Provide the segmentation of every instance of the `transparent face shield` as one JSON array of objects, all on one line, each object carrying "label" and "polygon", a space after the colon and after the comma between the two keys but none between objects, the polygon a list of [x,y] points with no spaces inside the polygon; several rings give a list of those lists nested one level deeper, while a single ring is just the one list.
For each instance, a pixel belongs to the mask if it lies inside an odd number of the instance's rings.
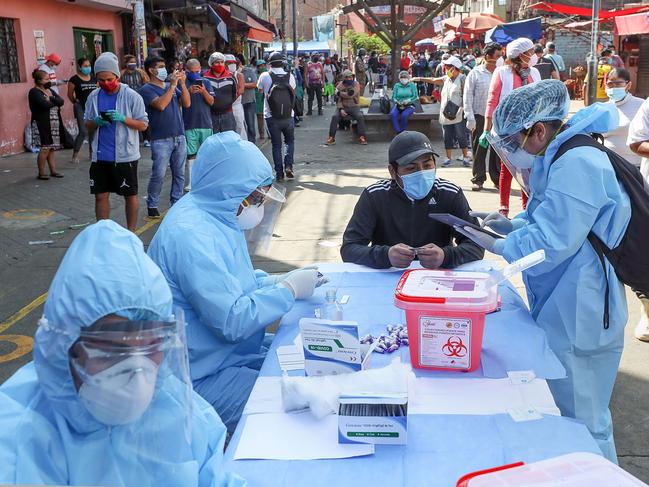
[{"label": "transparent face shield", "polygon": [[536,156],[528,153],[523,149],[527,136],[517,133],[501,138],[492,132],[487,134],[487,139],[493,149],[518,183],[527,196],[532,195],[529,186],[529,182],[532,166],[532,162]]},{"label": "transparent face shield", "polygon": [[248,213],[252,215],[254,226],[247,228],[244,232],[248,248],[250,255],[259,254],[267,251],[272,237],[274,228],[282,206],[286,200],[285,195],[286,189],[280,186],[272,185],[267,186],[261,186],[256,189],[247,197],[241,202],[242,212],[239,216],[241,222],[243,213]]},{"label": "transparent face shield", "polygon": [[[185,324],[181,309],[175,315],[163,320],[126,320],[115,315],[104,317],[89,327],[82,329],[79,337],[70,348],[68,352],[71,373],[80,401],[95,420],[109,427],[119,427],[129,429],[134,440],[138,438],[150,443],[145,447],[148,452],[169,447],[165,445],[154,443],[169,434],[176,434],[179,454],[183,449],[181,440],[185,438],[187,447],[191,442],[191,431],[190,424],[192,401],[192,391],[189,373],[185,335]],[[170,430],[161,432],[160,427]]]}]

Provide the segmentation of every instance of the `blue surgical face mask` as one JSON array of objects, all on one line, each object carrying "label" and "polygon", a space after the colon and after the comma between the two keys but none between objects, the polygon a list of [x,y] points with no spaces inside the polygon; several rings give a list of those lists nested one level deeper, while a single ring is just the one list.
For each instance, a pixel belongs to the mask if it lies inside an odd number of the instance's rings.
[{"label": "blue surgical face mask", "polygon": [[608,98],[616,102],[622,101],[626,96],[627,94],[626,89],[623,87],[615,87],[611,88],[607,88],[606,91]]},{"label": "blue surgical face mask", "polygon": [[514,152],[509,154],[508,157],[509,162],[517,169],[531,169],[535,161],[539,156],[532,154],[521,148],[519,148]]},{"label": "blue surgical face mask", "polygon": [[354,81],[353,79],[351,80],[349,80],[345,79],[344,81],[343,79],[343,83],[348,86],[349,86],[353,85]]},{"label": "blue surgical face mask", "polygon": [[403,189],[407,196],[414,200],[420,200],[426,197],[430,192],[434,184],[436,177],[436,169],[430,169],[415,172],[415,173],[400,176],[403,183]]},{"label": "blue surgical face mask", "polygon": [[167,79],[168,75],[167,69],[165,68],[158,68],[157,71],[156,76],[160,81],[164,81]]},{"label": "blue surgical face mask", "polygon": [[89,75],[91,72],[91,67],[89,66],[85,66],[80,68],[80,72],[85,75]]},{"label": "blue surgical face mask", "polygon": [[201,77],[200,73],[188,71],[186,76],[188,81],[193,82],[200,81]]}]

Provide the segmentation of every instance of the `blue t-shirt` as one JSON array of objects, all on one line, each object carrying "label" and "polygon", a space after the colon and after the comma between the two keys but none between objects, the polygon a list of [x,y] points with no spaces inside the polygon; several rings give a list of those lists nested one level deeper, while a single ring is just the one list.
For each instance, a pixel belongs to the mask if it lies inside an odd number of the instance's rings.
[{"label": "blue t-shirt", "polygon": [[[111,122],[110,125],[98,127],[97,161],[115,162],[115,150],[116,122]],[[98,93],[97,104],[98,113],[116,109],[116,103],[118,91],[112,94],[108,93],[101,88]]]},{"label": "blue t-shirt", "polygon": [[139,93],[143,98],[149,120],[149,125],[151,132],[151,140],[154,140],[184,135],[184,128],[179,101],[182,91],[176,87],[175,99],[172,100],[163,111],[161,111],[151,106],[151,102],[155,99],[164,95],[169,88],[169,83],[165,83],[165,87],[161,88],[149,82],[140,88]]},{"label": "blue t-shirt", "polygon": [[[198,93],[191,93],[191,89],[192,83],[188,80],[186,80],[186,85],[189,91],[190,89],[191,107],[183,109],[183,118],[185,130],[198,129],[212,129],[211,108],[206,102],[202,94]],[[202,78],[200,80],[207,91],[212,96],[216,96],[210,82]]]}]

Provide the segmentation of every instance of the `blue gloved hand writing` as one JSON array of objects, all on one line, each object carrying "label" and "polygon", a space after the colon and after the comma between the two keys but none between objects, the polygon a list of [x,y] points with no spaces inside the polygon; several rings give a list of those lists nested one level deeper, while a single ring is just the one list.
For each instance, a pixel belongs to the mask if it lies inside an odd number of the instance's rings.
[{"label": "blue gloved hand writing", "polygon": [[482,220],[481,227],[488,227],[492,229],[496,232],[502,235],[506,235],[515,229],[511,220],[497,212],[480,212],[470,211],[468,215],[478,218]]},{"label": "blue gloved hand writing", "polygon": [[112,121],[115,122],[119,122],[124,123],[126,119],[127,118],[116,110],[110,110],[106,112],[108,113],[107,114]]},{"label": "blue gloved hand writing", "polygon": [[99,127],[104,127],[110,125],[111,122],[107,121],[101,117],[101,115],[95,117],[93,121]]}]

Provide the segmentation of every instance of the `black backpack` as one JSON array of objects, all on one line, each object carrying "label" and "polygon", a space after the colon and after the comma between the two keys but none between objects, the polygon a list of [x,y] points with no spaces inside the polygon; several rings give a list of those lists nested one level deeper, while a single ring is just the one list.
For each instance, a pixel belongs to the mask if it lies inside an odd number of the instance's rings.
[{"label": "black backpack", "polygon": [[273,118],[284,119],[291,117],[295,99],[295,92],[290,85],[290,73],[278,74],[270,72],[272,85],[267,96],[268,105]]},{"label": "black backpack", "polygon": [[[608,279],[605,264],[605,257],[611,263],[619,280],[630,287],[640,297],[649,297],[649,253],[647,253],[647,244],[649,237],[649,194],[644,188],[643,178],[638,168],[622,157],[600,143],[590,136],[582,134],[577,134],[562,144],[553,158],[552,163],[571,149],[582,146],[594,147],[606,153],[615,172],[617,180],[624,188],[629,197],[631,206],[631,217],[624,235],[619,245],[613,249],[609,249],[592,231],[588,234],[588,239],[599,258],[604,270],[605,278]],[[609,327],[609,305],[608,301],[609,288],[607,279],[603,320],[605,329]]]},{"label": "black backpack", "polygon": [[389,98],[385,95],[383,95],[379,100],[379,105],[381,113],[385,114],[389,114],[391,110],[391,102]]}]

